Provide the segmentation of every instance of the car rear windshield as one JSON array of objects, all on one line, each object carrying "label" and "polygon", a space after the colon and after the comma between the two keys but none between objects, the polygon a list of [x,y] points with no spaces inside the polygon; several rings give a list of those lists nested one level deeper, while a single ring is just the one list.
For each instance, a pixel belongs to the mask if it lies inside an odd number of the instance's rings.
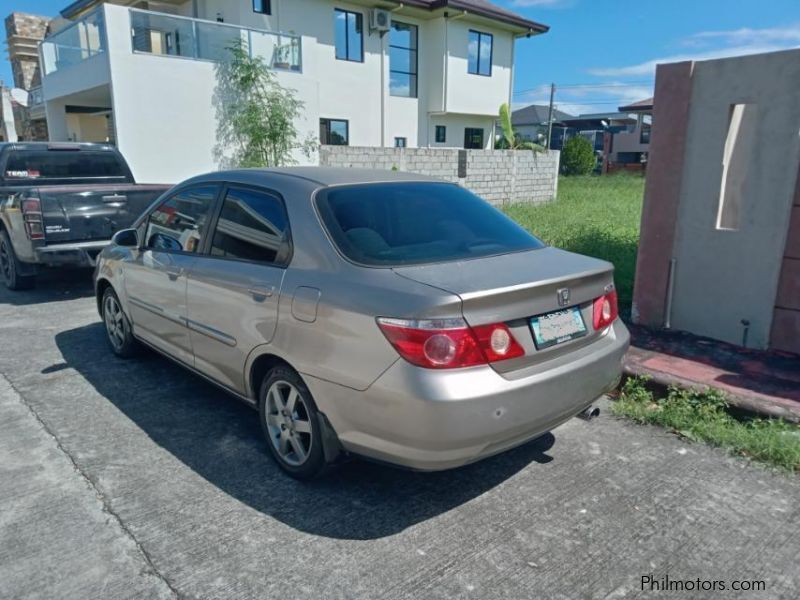
[{"label": "car rear windshield", "polygon": [[10,180],[69,179],[127,178],[128,172],[115,153],[110,151],[60,150],[18,150],[10,153],[5,168],[5,179]]},{"label": "car rear windshield", "polygon": [[541,248],[544,244],[502,213],[471,192],[455,184],[428,182],[403,182],[356,185],[323,189],[317,194],[317,206],[323,222],[338,249],[353,262],[374,266],[399,266],[468,259]]}]

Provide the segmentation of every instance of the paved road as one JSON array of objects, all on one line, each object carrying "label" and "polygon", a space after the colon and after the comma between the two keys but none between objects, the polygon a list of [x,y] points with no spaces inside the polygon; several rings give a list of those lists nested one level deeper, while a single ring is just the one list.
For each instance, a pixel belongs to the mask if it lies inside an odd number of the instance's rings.
[{"label": "paved road", "polygon": [[419,475],[354,460],[320,482],[301,484],[284,477],[269,459],[253,411],[156,355],[120,362],[107,351],[86,272],[47,278],[36,291],[12,294],[0,286],[0,598],[322,598],[507,599],[646,598],[655,595],[639,590],[642,575],[692,580],[765,580],[767,589],[759,593],[654,593],[660,598],[796,598],[800,584],[800,479],[768,471],[704,446],[689,445],[659,429],[631,425],[604,415],[589,424],[575,419],[535,443],[458,471]]}]

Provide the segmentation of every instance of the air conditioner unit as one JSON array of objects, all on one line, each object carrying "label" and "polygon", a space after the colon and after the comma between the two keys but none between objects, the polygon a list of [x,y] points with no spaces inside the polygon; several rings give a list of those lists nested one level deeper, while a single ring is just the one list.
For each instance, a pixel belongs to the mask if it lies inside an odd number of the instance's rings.
[{"label": "air conditioner unit", "polygon": [[372,31],[383,32],[387,32],[390,30],[391,22],[391,13],[386,10],[374,8],[370,12],[370,28]]}]

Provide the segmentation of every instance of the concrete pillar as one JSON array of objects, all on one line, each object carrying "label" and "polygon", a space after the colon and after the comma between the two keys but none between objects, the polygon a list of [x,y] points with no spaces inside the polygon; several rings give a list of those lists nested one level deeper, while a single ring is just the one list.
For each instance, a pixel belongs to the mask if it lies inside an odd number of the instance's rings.
[{"label": "concrete pillar", "polygon": [[666,312],[669,266],[675,239],[689,120],[693,62],[682,62],[657,66],[652,131],[644,202],[641,223],[641,235],[637,262],[632,314],[634,322],[653,327],[662,327],[665,321]]}]

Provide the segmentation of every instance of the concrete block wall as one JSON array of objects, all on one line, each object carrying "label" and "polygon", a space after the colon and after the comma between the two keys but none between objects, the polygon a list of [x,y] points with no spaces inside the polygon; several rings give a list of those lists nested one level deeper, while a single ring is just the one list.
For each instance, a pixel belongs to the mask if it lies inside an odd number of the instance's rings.
[{"label": "concrete block wall", "polygon": [[499,205],[517,202],[543,202],[553,200],[557,191],[559,151],[536,153],[529,151],[491,150],[467,150],[467,173],[465,178],[458,178],[459,149],[425,148],[393,148],[338,146],[321,146],[319,154],[321,166],[327,166],[407,171],[435,177],[463,185],[492,204]]}]

